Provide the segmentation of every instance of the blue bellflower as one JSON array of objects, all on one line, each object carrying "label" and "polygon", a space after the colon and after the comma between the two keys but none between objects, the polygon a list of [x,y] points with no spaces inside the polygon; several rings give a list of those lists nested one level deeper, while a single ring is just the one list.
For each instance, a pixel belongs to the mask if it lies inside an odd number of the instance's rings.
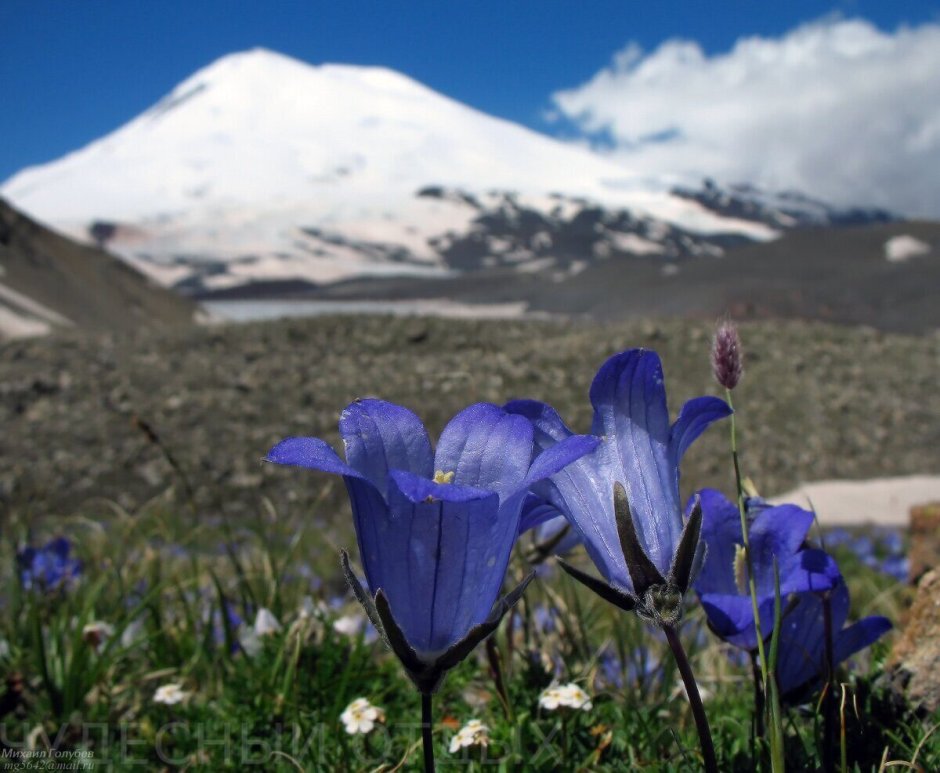
[{"label": "blue bellflower", "polygon": [[[351,404],[342,412],[339,428],[345,447],[345,463],[323,439],[290,437],[273,447],[266,460],[343,475],[350,498],[361,558],[370,595],[366,595],[344,563],[351,586],[377,628],[402,661],[421,692],[432,692],[442,675],[494,629],[508,606],[497,602],[530,487],[597,446],[593,436],[575,436],[543,453],[534,453],[532,422],[489,403],[474,404],[456,415],[444,428],[435,452],[420,418],[406,408],[375,399],[362,399]],[[507,597],[512,604],[521,594],[524,584]]]},{"label": "blue bellflower", "polygon": [[[765,639],[772,633],[775,597],[774,559],[777,565],[782,600],[792,593],[830,590],[841,579],[835,560],[821,550],[804,547],[804,541],[814,519],[813,513],[792,505],[768,506],[761,502],[747,511],[748,533],[762,634]],[[707,547],[706,559],[695,586],[711,628],[719,637],[735,646],[751,651],[758,647],[738,506],[713,489],[704,489],[696,493],[702,512],[702,539]]]},{"label": "blue bellflower", "polygon": [[[605,595],[604,589],[596,584],[590,587],[612,602],[628,607],[653,587],[665,587],[678,578],[678,558],[683,561],[681,586],[686,586],[701,559],[697,530],[690,534],[685,553],[680,556],[686,530],[680,502],[679,485],[679,463],[686,450],[712,422],[730,415],[730,407],[719,398],[705,396],[687,401],[674,424],[670,424],[662,367],[659,356],[651,350],[634,349],[613,356],[602,365],[592,384],[589,396],[594,409],[592,433],[602,439],[596,450],[550,476],[535,492],[566,516],[586,546],[586,550],[613,593]],[[545,450],[574,436],[555,411],[546,404],[529,400],[509,402],[506,410],[530,418],[536,429],[536,445]],[[620,507],[615,507],[615,485],[623,488]],[[577,579],[586,582],[587,576],[578,572]]]},{"label": "blue bellflower", "polygon": [[[779,639],[779,650],[776,673],[781,695],[792,700],[812,689],[828,678],[827,631],[832,635],[832,668],[851,656],[872,644],[892,627],[889,619],[879,616],[870,616],[844,627],[848,617],[850,602],[848,589],[841,575],[832,590],[824,593],[799,593],[795,606],[783,617]],[[829,622],[827,626],[827,607]]]},{"label": "blue bellflower", "polygon": [[40,548],[27,547],[17,552],[17,561],[19,565],[21,582],[24,588],[28,590],[35,588],[45,591],[55,590],[69,585],[82,571],[82,562],[71,555],[71,544],[66,537],[56,537]]}]

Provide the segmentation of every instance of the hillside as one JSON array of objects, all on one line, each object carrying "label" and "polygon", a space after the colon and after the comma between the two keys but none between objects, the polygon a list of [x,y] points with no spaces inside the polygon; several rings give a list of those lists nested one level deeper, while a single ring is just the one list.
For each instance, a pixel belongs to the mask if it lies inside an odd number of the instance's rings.
[{"label": "hillside", "polygon": [[55,329],[75,327],[95,331],[116,330],[124,332],[146,327],[166,327],[192,323],[198,307],[193,302],[158,286],[122,261],[102,250],[75,242],[33,221],[0,199],[0,338],[43,333]]},{"label": "hillside", "polygon": [[[612,353],[633,346],[653,347],[662,354],[672,412],[691,396],[717,392],[707,363],[711,325],[677,320],[640,320],[603,326],[567,321],[481,321],[347,316],[104,337],[72,334],[0,344],[0,502],[36,513],[72,513],[88,500],[110,499],[131,508],[174,487],[181,502],[189,501],[189,486],[198,510],[224,511],[230,517],[257,511],[264,496],[283,512],[322,499],[321,513],[345,513],[343,485],[324,476],[293,474],[261,465],[260,459],[273,443],[288,435],[320,435],[336,443],[339,411],[356,397],[375,395],[404,404],[419,412],[436,435],[450,416],[468,403],[528,396],[549,401],[581,432],[589,427],[588,387],[599,365]],[[940,397],[935,380],[940,369],[940,338],[899,336],[821,324],[773,321],[743,325],[748,368],[736,395],[745,468],[765,493],[781,493],[802,481],[936,472],[940,467]],[[684,485],[730,485],[726,433],[717,429],[706,434],[684,462]]]},{"label": "hillside", "polygon": [[[711,320],[728,313],[739,319],[789,318],[869,325],[887,331],[918,333],[940,329],[940,305],[937,293],[940,286],[940,224],[931,222],[898,222],[840,228],[814,227],[786,232],[780,239],[765,243],[742,245],[706,260],[687,259],[666,265],[654,257],[612,258],[596,261],[576,275],[519,275],[506,270],[494,270],[454,279],[423,281],[394,279],[346,282],[311,293],[294,292],[292,297],[328,299],[449,298],[471,303],[526,302],[531,312],[561,313],[601,320],[641,319],[652,315]],[[909,236],[928,246],[930,251],[902,260],[888,260],[885,246],[891,238]]]}]

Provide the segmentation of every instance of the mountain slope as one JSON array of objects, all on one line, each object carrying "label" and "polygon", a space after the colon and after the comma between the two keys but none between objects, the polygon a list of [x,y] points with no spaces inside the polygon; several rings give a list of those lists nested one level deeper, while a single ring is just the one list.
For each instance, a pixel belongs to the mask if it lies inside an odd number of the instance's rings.
[{"label": "mountain slope", "polygon": [[[864,325],[895,332],[924,333],[940,330],[940,306],[937,302],[937,289],[940,285],[940,222],[874,223],[852,228],[822,227],[790,231],[772,242],[740,246],[715,259],[664,264],[654,256],[599,260],[562,282],[551,276],[509,275],[505,268],[479,272],[472,276],[421,282],[394,279],[344,282],[306,296],[325,300],[426,299],[444,297],[467,303],[525,302],[531,311],[569,314],[599,320],[615,320],[673,316],[713,320],[728,313],[737,319],[795,318]],[[889,244],[917,243],[921,247],[901,261],[892,254]]]},{"label": "mountain slope", "polygon": [[59,327],[77,327],[86,329],[128,331],[138,328],[188,324],[193,321],[197,308],[192,302],[154,284],[122,261],[97,248],[79,244],[44,227],[18,212],[0,198],[0,339],[42,334]]},{"label": "mountain slope", "polygon": [[[632,220],[654,226],[643,231],[680,231],[695,245],[717,235],[767,240],[779,232],[766,224],[716,213],[695,200],[670,193],[666,184],[639,178],[622,167],[595,154],[478,112],[387,69],[332,65],[313,66],[261,49],[224,57],[185,80],[162,101],[111,134],[55,162],[19,172],[0,189],[16,206],[76,238],[95,237],[166,284],[213,290],[254,281],[296,279],[322,283],[362,274],[441,275],[464,268],[448,263],[446,244],[488,234],[477,222],[482,212],[499,216],[511,191],[514,206],[567,224],[585,207],[630,212]],[[429,190],[454,192],[438,197],[417,194]]]}]

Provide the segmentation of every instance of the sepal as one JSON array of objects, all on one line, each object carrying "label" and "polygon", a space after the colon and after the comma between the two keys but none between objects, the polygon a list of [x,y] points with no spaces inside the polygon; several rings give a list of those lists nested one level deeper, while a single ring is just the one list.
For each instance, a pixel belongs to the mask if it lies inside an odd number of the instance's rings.
[{"label": "sepal", "polygon": [[391,646],[373,600],[362,586],[350,567],[348,552],[343,548],[340,552],[341,556],[341,563],[345,580],[350,589],[366,613],[368,618],[387,645]]},{"label": "sepal", "polygon": [[623,610],[628,612],[636,610],[638,601],[633,595],[612,586],[603,580],[587,574],[578,569],[559,558],[558,562],[566,573],[574,579],[584,585],[603,599]]},{"label": "sepal", "polygon": [[409,675],[424,670],[424,663],[408,642],[403,632],[392,614],[387,597],[383,590],[379,589],[375,596],[375,607],[381,620],[386,642],[402,663]]},{"label": "sepal", "polygon": [[681,594],[685,594],[695,578],[696,569],[701,567],[702,555],[696,561],[696,554],[699,549],[703,514],[700,499],[696,495],[691,513],[684,528],[667,577],[668,584],[676,587]]},{"label": "sepal", "polygon": [[519,600],[529,584],[535,577],[535,571],[528,574],[516,587],[496,602],[493,607],[488,618],[483,622],[474,627],[460,640],[452,645],[435,663],[436,667],[440,668],[442,673],[456,666],[466,658],[475,647],[495,631],[505,615]]},{"label": "sepal", "polygon": [[625,488],[620,482],[614,482],[614,508],[618,533],[624,557],[633,585],[634,592],[638,598],[643,597],[649,588],[667,583],[665,579],[646,553],[640,543],[630,509]]}]

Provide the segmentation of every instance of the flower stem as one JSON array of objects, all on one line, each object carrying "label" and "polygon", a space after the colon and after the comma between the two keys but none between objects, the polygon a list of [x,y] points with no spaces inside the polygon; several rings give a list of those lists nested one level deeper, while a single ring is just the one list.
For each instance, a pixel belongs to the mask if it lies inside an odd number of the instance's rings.
[{"label": "flower stem", "polygon": [[765,726],[764,719],[765,707],[763,687],[763,680],[758,662],[756,653],[751,652],[751,662],[754,685],[754,695],[755,707],[754,730],[755,749],[754,756],[756,761],[759,757],[757,751],[757,747],[763,744],[765,733]]},{"label": "flower stem", "polygon": [[421,693],[422,709],[422,732],[424,759],[424,769],[425,773],[435,773],[435,767],[432,734],[432,697],[431,693]]},{"label": "flower stem", "polygon": [[835,690],[836,683],[834,674],[835,665],[832,614],[829,597],[823,597],[822,604],[824,621],[826,681],[823,694],[824,729],[823,748],[823,768],[826,773],[834,773],[836,767],[834,750],[835,744],[836,727],[838,723]]},{"label": "flower stem", "polygon": [[[734,469],[737,493],[737,498],[748,577],[748,588],[751,601],[762,681],[762,692],[765,697],[768,693],[768,680],[774,679],[765,649],[763,633],[761,629],[759,605],[748,533],[744,489],[740,467],[736,436],[736,425],[731,394],[731,390],[726,389],[726,400],[732,412],[729,418],[732,459]],[[781,769],[773,762],[779,759],[782,750],[773,749],[771,756],[773,771]],[[772,741],[782,737],[782,733],[776,732],[772,735]],[[759,708],[755,705],[755,711],[764,710],[765,704]],[[774,727],[774,731],[780,731],[781,727]]]},{"label": "flower stem", "polygon": [[717,763],[714,746],[707,718],[699,691],[686,653],[676,630],[673,626],[665,625],[663,629],[677,665],[683,681],[697,729],[703,756],[706,773],[718,773]]}]

